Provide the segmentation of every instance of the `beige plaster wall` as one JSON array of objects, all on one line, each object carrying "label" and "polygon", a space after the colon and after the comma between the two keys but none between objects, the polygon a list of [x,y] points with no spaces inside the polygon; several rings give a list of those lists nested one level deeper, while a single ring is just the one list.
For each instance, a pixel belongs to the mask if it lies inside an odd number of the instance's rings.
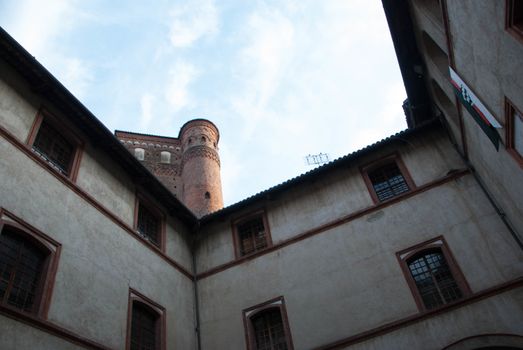
[{"label": "beige plaster wall", "polygon": [[[465,338],[485,334],[512,334],[522,336],[523,332],[523,288],[518,289],[485,299],[448,313],[441,314],[434,317],[370,340],[356,344],[345,348],[353,350],[401,350],[405,349],[420,350],[432,350],[441,349]],[[479,341],[474,348],[482,348],[489,345],[494,346],[508,345],[523,346],[523,339],[516,340],[508,337],[497,337],[500,339],[509,338],[508,343],[498,342],[487,343]],[[472,348],[464,346],[463,350]]]},{"label": "beige plaster wall", "polygon": [[130,286],[166,308],[169,347],[192,348],[195,340],[192,326],[194,322],[192,281],[168,264],[164,260],[126,232],[29,158],[1,138],[0,143],[0,191],[1,205],[19,217],[63,244],[49,315],[50,321],[110,347],[124,348],[126,331],[128,294]]},{"label": "beige plaster wall", "polygon": [[[523,106],[523,69],[523,43],[505,30],[506,1],[484,0],[448,0],[447,4],[456,70],[487,108],[503,126],[499,131],[502,141],[498,152],[465,108],[462,107],[465,135],[470,161],[487,187],[523,240],[523,170],[506,150],[506,124],[503,98],[507,97],[521,110]],[[419,27],[417,34],[419,47],[424,49],[421,38],[421,30],[427,31],[443,50],[447,52],[446,39],[442,36],[443,26],[433,21],[420,1],[411,1],[415,22]],[[430,55],[423,51],[430,77],[437,82],[454,103],[453,92],[450,83],[433,64]],[[455,138],[461,140],[460,131],[456,126],[455,111],[445,111]]]},{"label": "beige plaster wall", "polygon": [[[200,280],[198,284],[203,349],[221,348],[240,349],[245,347],[242,310],[281,295],[285,298],[295,349],[308,349],[341,339],[417,313],[417,307],[394,253],[435,237],[444,236],[473,293],[519,277],[523,272],[523,255],[472,176],[466,175],[319,234],[250,260]],[[352,168],[339,170],[313,183],[304,185],[270,201],[261,200],[258,205],[254,204],[246,212],[262,207],[266,209],[273,241],[277,243],[305,230],[314,228],[341,215],[371,205],[370,197],[359,172],[359,166],[396,151],[400,154],[416,185],[420,186],[445,176],[453,170],[465,167],[445,135],[438,130],[399,143],[394,147],[379,150],[364,158]],[[233,217],[210,223],[202,232],[197,252],[198,273],[205,272],[209,268],[234,260],[231,226],[231,220],[242,213],[238,213]]]},{"label": "beige plaster wall", "polygon": [[0,349],[11,350],[47,349],[60,350],[72,350],[85,349],[84,347],[77,345],[28,325],[0,315],[0,344]]},{"label": "beige plaster wall", "polygon": [[197,270],[200,273],[220,265],[234,260],[234,250],[232,230],[232,220],[259,209],[265,209],[267,216],[273,244],[281,243],[304,232],[334,221],[341,217],[372,206],[373,202],[361,174],[360,167],[397,152],[411,175],[414,182],[418,187],[445,176],[452,170],[464,169],[465,165],[454,150],[446,135],[440,129],[422,136],[398,142],[394,147],[379,149],[357,161],[352,166],[334,171],[323,177],[287,191],[283,194],[267,200],[262,200],[229,217],[212,224],[203,226],[199,235],[200,239],[196,250]]}]

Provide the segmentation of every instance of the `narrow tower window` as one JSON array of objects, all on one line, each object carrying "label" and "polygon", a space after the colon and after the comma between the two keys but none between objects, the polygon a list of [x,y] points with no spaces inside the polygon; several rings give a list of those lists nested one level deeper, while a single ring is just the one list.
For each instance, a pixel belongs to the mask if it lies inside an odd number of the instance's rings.
[{"label": "narrow tower window", "polygon": [[137,159],[141,161],[143,161],[145,157],[145,150],[141,148],[135,148],[134,150],[134,154]]}]

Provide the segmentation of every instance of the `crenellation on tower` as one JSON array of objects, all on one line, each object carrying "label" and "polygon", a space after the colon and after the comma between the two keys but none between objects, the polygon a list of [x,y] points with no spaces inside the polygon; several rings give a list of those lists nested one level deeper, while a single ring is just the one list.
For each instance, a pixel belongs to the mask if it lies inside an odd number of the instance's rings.
[{"label": "crenellation on tower", "polygon": [[218,128],[211,122],[205,119],[195,119],[187,122],[181,127],[178,138],[136,133],[116,130],[115,135],[126,148],[198,217],[206,215],[223,207],[220,171],[220,160],[218,151],[219,133]]}]

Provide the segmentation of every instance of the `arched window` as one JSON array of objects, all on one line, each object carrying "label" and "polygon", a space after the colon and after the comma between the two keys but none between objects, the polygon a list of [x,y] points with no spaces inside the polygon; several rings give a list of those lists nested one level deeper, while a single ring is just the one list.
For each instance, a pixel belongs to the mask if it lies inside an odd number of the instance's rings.
[{"label": "arched window", "polygon": [[134,150],[134,154],[137,159],[141,161],[143,161],[145,157],[145,150],[142,148],[135,148]]},{"label": "arched window", "polygon": [[158,331],[158,327],[157,327],[159,316],[150,308],[144,304],[137,301],[133,303],[131,333],[131,350],[156,349],[159,342]]},{"label": "arched window", "polygon": [[468,286],[462,274],[454,260],[442,236],[424,243],[418,246],[414,249],[409,249],[397,254],[402,263],[405,274],[417,303],[420,310],[430,310],[458,300],[470,293]]},{"label": "arched window", "polygon": [[165,349],[164,308],[155,303],[144,296],[133,290],[130,290],[130,321],[128,326],[130,331],[128,334],[128,345],[127,349],[132,350],[161,350]]},{"label": "arched window", "polygon": [[160,159],[161,163],[167,164],[171,163],[171,153],[167,151],[162,151],[160,154]]},{"label": "arched window", "polygon": [[271,308],[260,312],[251,318],[252,326],[254,331],[254,335],[256,347],[257,350],[287,349],[287,343],[281,314],[279,308]]},{"label": "arched window", "polygon": [[447,262],[443,254],[440,249],[430,249],[420,253],[408,260],[408,266],[411,274],[415,282],[420,295],[426,308],[431,309],[450,302],[460,299],[463,295],[454,278]]},{"label": "arched window", "polygon": [[22,225],[17,218],[0,209],[0,304],[25,312],[45,317],[48,305],[43,305],[51,288],[45,288],[54,274],[57,265],[55,257],[60,245],[53,241],[42,233],[33,230],[26,224]]},{"label": "arched window", "polygon": [[246,328],[248,345],[248,350],[293,350],[291,337],[285,310],[283,296],[254,307],[244,310],[244,316],[246,320],[247,330]]}]

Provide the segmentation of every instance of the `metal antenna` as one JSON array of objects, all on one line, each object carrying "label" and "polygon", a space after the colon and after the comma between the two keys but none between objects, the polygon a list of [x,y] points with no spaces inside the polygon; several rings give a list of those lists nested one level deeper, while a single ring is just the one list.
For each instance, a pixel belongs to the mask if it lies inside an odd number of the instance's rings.
[{"label": "metal antenna", "polygon": [[323,153],[319,153],[319,154],[312,155],[310,154],[305,157],[305,158],[307,165],[320,165],[329,162],[329,158],[328,154]]}]

